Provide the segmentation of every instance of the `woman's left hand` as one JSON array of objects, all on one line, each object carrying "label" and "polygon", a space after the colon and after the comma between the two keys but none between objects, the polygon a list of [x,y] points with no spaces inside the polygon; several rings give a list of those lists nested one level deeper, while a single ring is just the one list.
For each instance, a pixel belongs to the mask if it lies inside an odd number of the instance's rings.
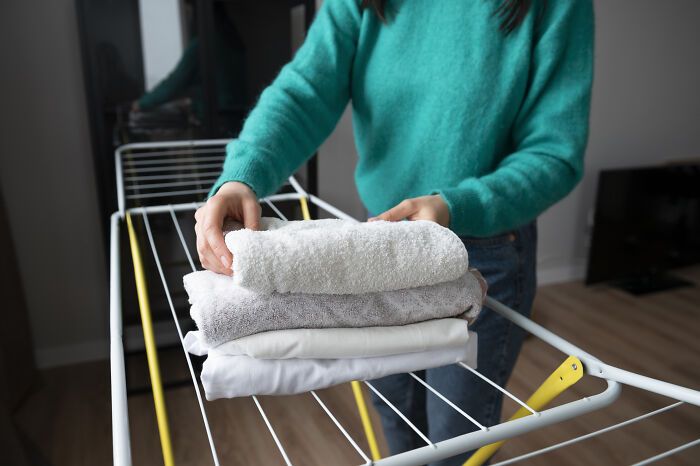
[{"label": "woman's left hand", "polygon": [[399,221],[404,219],[413,220],[428,220],[433,221],[445,227],[449,228],[450,218],[450,212],[447,204],[440,194],[436,194],[404,200],[396,206],[376,217],[368,219],[368,221],[384,220],[389,221]]}]

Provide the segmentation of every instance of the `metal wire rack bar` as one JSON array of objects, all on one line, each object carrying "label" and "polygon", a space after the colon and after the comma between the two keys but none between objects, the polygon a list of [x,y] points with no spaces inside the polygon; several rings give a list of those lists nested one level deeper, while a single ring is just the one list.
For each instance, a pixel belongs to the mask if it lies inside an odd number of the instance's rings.
[{"label": "metal wire rack bar", "polygon": [[288,220],[286,216],[267,198],[266,197],[263,201],[273,210],[278,217],[285,221],[287,221]]},{"label": "metal wire rack bar", "polygon": [[200,178],[205,176],[212,177],[217,177],[221,173],[217,171],[210,172],[186,173],[179,174],[165,175],[151,175],[143,176],[127,177],[123,179],[127,182],[138,181],[151,181],[155,180],[176,179]]},{"label": "metal wire rack bar", "polygon": [[160,192],[140,194],[127,195],[126,198],[129,199],[141,199],[154,198],[175,196],[179,196],[193,194],[204,194],[209,192],[209,188],[204,189],[182,190],[176,191]]},{"label": "metal wire rack bar", "polygon": [[690,442],[647,459],[633,464],[632,466],[640,466],[648,464],[654,462],[672,455],[679,452],[700,444],[700,438]]},{"label": "metal wire rack bar", "polygon": [[386,404],[417,434],[429,445],[434,448],[436,448],[433,442],[431,442],[427,436],[422,432],[397,408],[383,395],[368,381],[364,381],[365,385],[366,385]]},{"label": "metal wire rack bar", "polygon": [[532,414],[536,415],[539,413],[533,409],[524,402],[514,395],[508,391],[486,377],[480,373],[475,369],[469,366],[462,362],[457,364],[469,371],[483,380],[488,383],[496,389],[500,391],[507,396],[524,408],[531,412]]},{"label": "metal wire rack bar", "polygon": [[148,173],[166,171],[189,170],[195,170],[216,168],[220,168],[222,164],[203,163],[205,164],[187,165],[180,165],[160,167],[131,168],[124,169],[124,173],[130,173],[128,174],[139,173]]},{"label": "metal wire rack bar", "polygon": [[142,160],[130,161],[129,164],[131,166],[146,166],[163,165],[176,163],[180,164],[185,163],[191,163],[206,162],[219,161],[223,162],[225,155],[218,155],[220,156],[198,157],[186,157],[165,159],[147,160]]},{"label": "metal wire rack bar", "polygon": [[362,457],[366,462],[366,464],[371,464],[372,460],[363,452],[357,444],[343,427],[316,393],[313,389],[310,393],[315,399],[330,418],[338,428],[348,441],[354,448]]},{"label": "metal wire rack bar", "polygon": [[130,159],[139,159],[151,157],[157,157],[175,155],[195,155],[200,154],[223,153],[224,149],[222,146],[209,149],[178,149],[162,151],[153,151],[137,153],[133,153],[128,149],[122,152],[127,154]]},{"label": "metal wire rack bar", "polygon": [[119,266],[120,262],[119,245],[120,225],[121,219],[119,213],[113,213],[110,219],[111,228],[110,235],[110,369],[111,391],[112,421],[113,453],[113,460],[115,465],[131,465],[131,451],[128,412],[127,391],[126,387],[124,351],[122,328],[121,277]]},{"label": "metal wire rack bar", "polygon": [[187,245],[174,209],[170,206],[168,206],[170,215],[174,225],[180,241],[189,263],[192,271],[197,271],[191,255],[189,249]]},{"label": "metal wire rack bar", "polygon": [[602,434],[642,420],[667,411],[677,407],[683,404],[683,402],[678,402],[673,404],[656,410],[636,417],[584,435],[562,442],[525,454],[492,464],[492,466],[507,465],[549,452]]},{"label": "metal wire rack bar", "polygon": [[488,430],[488,428],[477,421],[475,419],[453,403],[438,391],[435,389],[422,379],[414,374],[413,372],[409,372],[409,375],[424,386],[439,398],[475,425],[481,430],[484,431]]},{"label": "metal wire rack bar", "polygon": [[141,184],[130,185],[125,187],[126,190],[153,189],[154,188],[165,188],[183,186],[187,186],[204,184],[209,185],[213,184],[216,180],[214,177],[209,179],[198,179],[190,181],[173,182],[161,183],[154,183],[139,185]]},{"label": "metal wire rack bar", "polygon": [[119,146],[116,150],[117,153],[121,153],[141,149],[148,149],[148,150],[161,148],[176,149],[191,148],[207,146],[224,146],[234,139],[203,139],[199,140],[168,141],[150,142],[144,142],[130,143]]},{"label": "metal wire rack bar", "polygon": [[285,462],[288,466],[292,466],[287,454],[280,441],[276,433],[263,409],[256,395],[254,395],[250,398],[252,398],[267,427]]}]

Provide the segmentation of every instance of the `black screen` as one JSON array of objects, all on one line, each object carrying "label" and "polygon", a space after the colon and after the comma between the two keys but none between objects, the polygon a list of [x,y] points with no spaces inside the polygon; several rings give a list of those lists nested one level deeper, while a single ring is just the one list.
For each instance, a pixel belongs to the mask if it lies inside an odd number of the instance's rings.
[{"label": "black screen", "polygon": [[596,202],[595,219],[586,283],[628,279],[660,273],[669,269],[694,264],[700,262],[700,164],[685,164],[660,167],[603,171],[600,175]]}]

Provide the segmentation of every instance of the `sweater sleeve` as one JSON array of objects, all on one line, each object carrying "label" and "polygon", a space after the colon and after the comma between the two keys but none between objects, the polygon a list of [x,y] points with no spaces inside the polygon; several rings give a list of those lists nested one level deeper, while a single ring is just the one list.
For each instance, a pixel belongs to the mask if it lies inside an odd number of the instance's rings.
[{"label": "sweater sleeve", "polygon": [[337,123],[350,98],[350,82],[352,65],[356,50],[360,21],[360,10],[357,0],[325,0],[317,13],[304,42],[295,55],[292,61],[283,67],[273,83],[263,91],[256,105],[247,118],[238,138],[229,143],[222,173],[212,188],[209,195],[214,195],[221,185],[229,181],[241,181],[250,186],[260,198],[273,193],[308,159],[331,132]]},{"label": "sweater sleeve", "polygon": [[528,90],[514,123],[512,131],[512,146],[515,150],[503,158],[494,171],[484,176],[467,178],[455,187],[433,191],[442,195],[449,207],[451,216],[451,229],[459,234],[479,236],[489,236],[518,227],[532,220],[553,204],[567,195],[581,179],[583,172],[583,156],[588,136],[588,123],[593,67],[593,10],[591,0],[569,0],[548,3],[533,50]]},{"label": "sweater sleeve", "polygon": [[198,67],[198,38],[193,38],[188,45],[176,66],[169,75],[156,85],[156,87],[139,99],[139,106],[145,110],[149,110],[165,103],[173,100],[183,94],[191,83]]}]

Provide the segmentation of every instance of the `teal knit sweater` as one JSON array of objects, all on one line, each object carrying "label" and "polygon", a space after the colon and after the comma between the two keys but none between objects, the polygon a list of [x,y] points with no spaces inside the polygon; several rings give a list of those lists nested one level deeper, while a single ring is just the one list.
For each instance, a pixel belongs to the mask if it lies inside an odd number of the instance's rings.
[{"label": "teal knit sweater", "polygon": [[593,16],[591,0],[550,0],[542,14],[542,0],[536,0],[522,25],[509,35],[504,35],[494,14],[501,2],[496,0],[391,0],[386,11],[397,10],[386,26],[369,10],[360,11],[360,0],[324,0],[301,48],[262,95],[247,119],[238,138],[229,144],[223,172],[211,191],[212,195],[226,181],[243,181],[261,197],[274,193],[315,151],[334,128],[348,102],[352,102],[354,130],[359,159],[355,175],[358,190],[367,210],[379,214],[407,198],[440,193],[450,208],[450,228],[459,235],[488,236],[524,225],[569,193],[583,175],[583,155],[587,139],[593,52]]}]

